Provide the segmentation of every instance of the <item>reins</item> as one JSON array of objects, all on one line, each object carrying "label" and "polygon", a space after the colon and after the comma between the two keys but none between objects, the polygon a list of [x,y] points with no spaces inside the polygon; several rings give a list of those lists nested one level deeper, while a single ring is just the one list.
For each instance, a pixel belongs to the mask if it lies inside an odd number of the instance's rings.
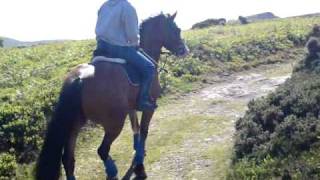
[{"label": "reins", "polygon": [[143,53],[143,55],[144,55],[155,64],[156,67],[159,68],[159,73],[163,72],[168,73],[168,71],[165,67],[167,63],[168,59],[168,57],[172,55],[172,53],[167,51],[163,51],[159,54],[164,55],[165,55],[165,61],[163,61],[163,64],[161,68],[158,62],[157,62],[143,50],[141,49],[139,49],[139,52]]},{"label": "reins", "polygon": [[172,55],[173,54],[167,51],[162,51],[161,54],[164,55],[165,55],[165,61],[164,59],[162,67],[159,67],[159,73],[163,72],[168,73],[168,71],[165,67],[168,61],[168,57]]}]

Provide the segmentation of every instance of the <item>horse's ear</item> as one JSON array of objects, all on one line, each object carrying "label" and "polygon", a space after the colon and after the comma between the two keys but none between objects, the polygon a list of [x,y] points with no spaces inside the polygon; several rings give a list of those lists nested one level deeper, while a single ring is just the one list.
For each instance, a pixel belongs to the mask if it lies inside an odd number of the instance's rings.
[{"label": "horse's ear", "polygon": [[170,15],[170,19],[174,20],[176,18],[177,12],[177,10],[171,17]]}]

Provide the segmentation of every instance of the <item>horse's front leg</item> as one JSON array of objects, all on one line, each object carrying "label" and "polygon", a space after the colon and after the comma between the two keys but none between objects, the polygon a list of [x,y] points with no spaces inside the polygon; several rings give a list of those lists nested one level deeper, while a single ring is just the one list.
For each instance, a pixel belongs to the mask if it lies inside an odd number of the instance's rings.
[{"label": "horse's front leg", "polygon": [[[133,148],[137,153],[138,146],[139,148],[140,136],[140,127],[138,118],[136,109],[129,112],[129,118],[131,123],[131,127],[133,132]],[[133,174],[137,164],[136,161],[135,156],[132,161],[132,163],[130,167],[127,171],[122,180],[130,180],[132,175]]]},{"label": "horse's front leg", "polygon": [[154,113],[154,111],[144,111],[142,115],[140,129],[140,135],[135,144],[136,144],[136,152],[134,160],[136,165],[134,169],[135,174],[137,179],[146,179],[147,177],[144,167],[145,149],[146,140],[148,135],[149,127],[150,122]]},{"label": "horse's front leg", "polygon": [[132,161],[132,164],[128,170],[123,178],[123,180],[129,180],[134,172],[136,175],[135,179],[146,179],[147,177],[144,167],[145,149],[145,144],[148,133],[149,125],[154,112],[143,112],[142,116],[141,125],[140,127],[139,123],[137,113],[136,111],[132,111],[128,113],[130,114],[129,115],[133,132],[134,145],[135,155]]},{"label": "horse's front leg", "polygon": [[140,127],[138,118],[137,113],[135,110],[133,110],[129,112],[129,117],[131,124],[131,126],[133,133],[134,146],[134,150],[137,150],[138,143],[140,138]]}]

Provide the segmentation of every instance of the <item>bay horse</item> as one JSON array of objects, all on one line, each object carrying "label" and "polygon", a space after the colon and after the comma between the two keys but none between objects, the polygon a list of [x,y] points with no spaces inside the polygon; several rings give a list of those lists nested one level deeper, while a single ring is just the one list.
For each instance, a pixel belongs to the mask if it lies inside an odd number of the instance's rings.
[{"label": "bay horse", "polygon": [[[76,139],[80,130],[85,124],[88,119],[103,126],[105,132],[103,140],[98,150],[98,154],[103,162],[106,170],[107,179],[118,179],[118,173],[117,168],[109,153],[111,145],[121,132],[123,128],[126,117],[129,115],[134,136],[134,146],[135,154],[132,163],[131,169],[135,174],[137,179],[145,179],[147,176],[145,172],[143,162],[145,155],[145,142],[148,134],[149,124],[155,111],[146,111],[142,112],[141,120],[139,124],[136,110],[139,87],[129,83],[128,78],[122,65],[113,63],[100,61],[89,64],[83,64],[79,65],[69,72],[63,84],[58,101],[51,120],[48,124],[47,130],[44,142],[37,162],[35,175],[37,180],[55,180],[59,179],[61,166],[61,161],[63,164],[67,180],[75,180],[74,170],[75,164],[74,152],[76,143]],[[160,15],[151,17],[143,22],[140,26],[140,47],[151,57],[158,63],[160,57],[162,46],[178,57],[184,56],[188,53],[188,49],[181,37],[181,31],[174,21],[176,14],[168,15],[161,13]],[[150,91],[151,97],[156,101],[160,94],[159,72],[157,72]],[[127,176],[123,179],[129,179],[131,175]]]}]

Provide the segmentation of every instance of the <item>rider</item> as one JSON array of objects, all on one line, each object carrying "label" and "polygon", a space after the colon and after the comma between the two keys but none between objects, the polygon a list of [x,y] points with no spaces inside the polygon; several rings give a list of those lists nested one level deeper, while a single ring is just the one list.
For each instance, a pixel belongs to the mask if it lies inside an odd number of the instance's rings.
[{"label": "rider", "polygon": [[147,57],[141,52],[139,52],[139,29],[137,13],[134,7],[126,0],[109,0],[101,6],[98,12],[98,18],[95,33],[96,31],[97,48],[94,53],[94,56],[106,55],[112,58],[120,58],[124,59],[136,69],[142,76],[142,82],[138,99],[138,105],[137,109],[141,111],[148,110],[153,110],[156,108],[156,104],[151,102],[149,92],[155,73],[155,65],[149,57]]}]

